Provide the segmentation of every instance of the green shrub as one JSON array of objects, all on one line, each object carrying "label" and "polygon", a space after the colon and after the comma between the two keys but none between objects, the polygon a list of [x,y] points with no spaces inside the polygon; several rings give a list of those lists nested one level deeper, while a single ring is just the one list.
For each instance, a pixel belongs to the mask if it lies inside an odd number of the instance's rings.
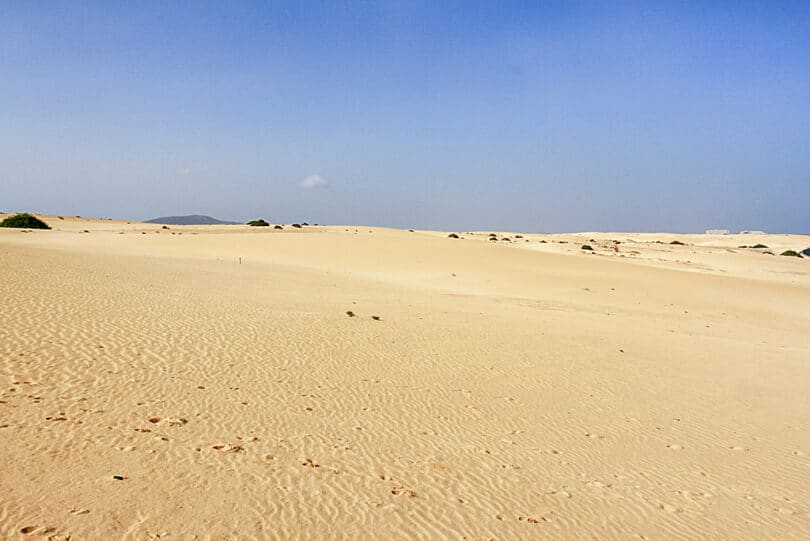
[{"label": "green shrub", "polygon": [[7,218],[0,223],[0,227],[30,229],[51,229],[49,225],[32,215],[27,213],[17,214]]},{"label": "green shrub", "polygon": [[300,228],[298,229],[302,228],[302,225],[297,223],[295,223],[291,225],[293,226],[291,227],[296,228]]},{"label": "green shrub", "polygon": [[457,234],[453,233],[452,233],[447,236],[450,238],[458,239],[460,237]]},{"label": "green shrub", "polygon": [[586,244],[585,244],[581,246],[581,249],[584,250],[589,251],[593,251],[593,249],[590,245]]},{"label": "green shrub", "polygon": [[258,220],[254,220],[247,222],[247,225],[254,226],[262,227],[266,227],[270,225],[270,224],[263,219],[256,219]]},{"label": "green shrub", "polygon": [[380,321],[380,316],[372,315],[371,318],[376,321]]},{"label": "green shrub", "polygon": [[346,311],[346,315],[349,317],[355,317],[355,313],[352,311]]},{"label": "green shrub", "polygon": [[275,224],[274,229],[279,230],[283,230],[283,227],[280,225],[276,225]]},{"label": "green shrub", "polygon": [[779,255],[784,256],[790,256],[795,257],[802,258],[801,254],[793,250],[786,250]]},{"label": "green shrub", "polygon": [[669,243],[671,245],[684,245],[684,243],[678,240],[674,240]]},{"label": "green shrub", "polygon": [[769,247],[763,244],[759,243],[752,246],[751,247],[751,248],[760,249],[766,249]]}]

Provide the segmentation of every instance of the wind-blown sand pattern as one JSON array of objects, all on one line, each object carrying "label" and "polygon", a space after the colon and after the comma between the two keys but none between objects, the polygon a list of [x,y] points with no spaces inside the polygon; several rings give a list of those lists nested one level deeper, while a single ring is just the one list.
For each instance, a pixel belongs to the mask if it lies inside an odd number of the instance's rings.
[{"label": "wind-blown sand pattern", "polygon": [[809,539],[810,528],[810,261],[736,247],[763,242],[775,253],[810,246],[809,237],[774,235],[721,236],[656,234],[523,235],[476,233],[413,232],[363,227],[248,228],[244,226],[181,227],[45,216],[53,231],[0,230],[0,537],[7,539],[329,539],[629,539]]}]

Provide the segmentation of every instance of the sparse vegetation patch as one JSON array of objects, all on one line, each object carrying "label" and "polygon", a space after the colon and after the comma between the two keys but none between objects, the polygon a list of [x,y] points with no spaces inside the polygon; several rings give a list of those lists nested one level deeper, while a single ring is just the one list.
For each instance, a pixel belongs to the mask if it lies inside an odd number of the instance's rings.
[{"label": "sparse vegetation patch", "polygon": [[258,220],[254,220],[247,222],[247,225],[257,227],[266,227],[270,225],[270,224],[263,219],[256,219]]},{"label": "sparse vegetation patch", "polygon": [[22,213],[7,218],[0,222],[0,227],[10,228],[31,229],[51,229],[49,225],[31,214],[26,213]]}]

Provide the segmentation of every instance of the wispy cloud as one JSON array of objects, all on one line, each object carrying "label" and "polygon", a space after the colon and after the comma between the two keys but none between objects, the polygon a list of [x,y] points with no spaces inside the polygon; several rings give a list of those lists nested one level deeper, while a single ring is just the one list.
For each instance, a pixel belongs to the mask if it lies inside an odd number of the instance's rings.
[{"label": "wispy cloud", "polygon": [[327,180],[319,175],[311,175],[305,178],[298,183],[299,186],[304,189],[313,189],[325,187],[329,184]]}]

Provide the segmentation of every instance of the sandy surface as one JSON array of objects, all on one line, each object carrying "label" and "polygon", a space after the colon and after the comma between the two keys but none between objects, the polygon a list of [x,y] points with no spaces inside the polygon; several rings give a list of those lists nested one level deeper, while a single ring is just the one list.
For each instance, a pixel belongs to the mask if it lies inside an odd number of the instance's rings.
[{"label": "sandy surface", "polygon": [[495,232],[511,241],[488,241],[489,232],[457,234],[341,226],[273,229],[238,226],[160,226],[104,220],[46,217],[54,231],[0,231],[0,538],[18,539],[408,539],[729,539],[810,539],[810,262],[737,246],[764,243],[774,252],[810,247],[810,237],[775,235],[735,236],[605,233],[546,235]]}]

